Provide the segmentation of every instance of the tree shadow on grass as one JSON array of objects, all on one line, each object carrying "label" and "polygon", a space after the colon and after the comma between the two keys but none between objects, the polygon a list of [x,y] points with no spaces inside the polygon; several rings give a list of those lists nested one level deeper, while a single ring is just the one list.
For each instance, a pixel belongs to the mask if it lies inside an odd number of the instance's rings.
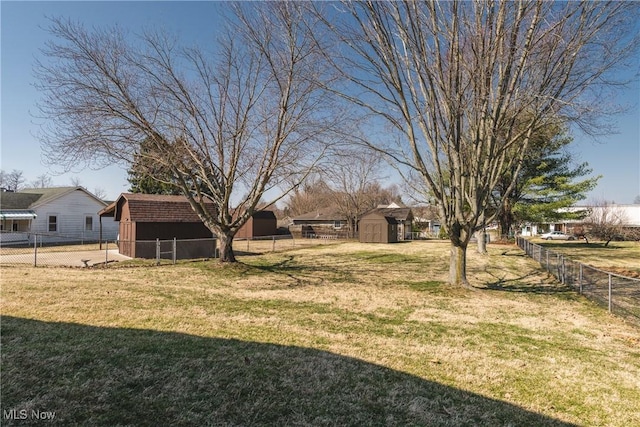
[{"label": "tree shadow on grass", "polygon": [[137,426],[174,425],[194,426],[215,425],[259,426],[264,425],[324,425],[329,426],[406,425],[453,426],[476,425],[511,425],[566,426],[571,425],[502,401],[492,399],[352,358],[314,349],[146,330],[101,327],[47,322],[2,316],[2,425],[43,425],[37,414],[55,413],[55,418],[46,425],[133,425]]},{"label": "tree shadow on grass", "polygon": [[485,283],[483,289],[498,291],[524,293],[543,294],[566,295],[575,295],[575,292],[569,287],[558,282],[555,278],[551,278],[547,283],[539,280],[541,273],[540,269],[532,269],[519,276],[515,277],[506,278],[506,275],[500,275],[494,274],[493,270],[485,270],[485,272],[497,280]]},{"label": "tree shadow on grass", "polygon": [[353,269],[341,265],[340,262],[334,261],[327,265],[317,261],[312,264],[303,263],[299,263],[296,259],[294,255],[284,255],[282,261],[265,263],[260,264],[256,263],[248,264],[253,268],[268,273],[281,275],[285,276],[293,281],[291,286],[302,286],[314,284],[323,284],[327,282],[340,281],[347,281],[355,284],[359,279],[354,273]]}]

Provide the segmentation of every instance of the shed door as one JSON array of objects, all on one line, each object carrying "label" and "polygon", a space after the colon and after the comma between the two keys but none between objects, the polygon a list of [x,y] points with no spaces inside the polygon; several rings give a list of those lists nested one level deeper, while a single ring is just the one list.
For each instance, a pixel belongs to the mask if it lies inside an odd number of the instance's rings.
[{"label": "shed door", "polygon": [[124,255],[132,257],[135,257],[135,249],[133,231],[132,222],[121,222],[120,225],[119,248],[119,252]]},{"label": "shed door", "polygon": [[365,223],[363,228],[364,237],[363,242],[381,242],[382,236],[382,230],[380,224],[376,222],[371,223]]},{"label": "shed door", "polygon": [[382,230],[381,223],[377,222],[371,225],[373,225],[373,237],[372,242],[374,242],[378,243],[383,242]]}]

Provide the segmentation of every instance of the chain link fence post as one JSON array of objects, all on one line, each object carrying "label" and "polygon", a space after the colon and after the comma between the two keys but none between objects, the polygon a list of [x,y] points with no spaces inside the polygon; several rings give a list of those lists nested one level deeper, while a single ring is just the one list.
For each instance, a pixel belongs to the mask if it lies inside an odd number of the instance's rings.
[{"label": "chain link fence post", "polygon": [[38,235],[36,234],[34,234],[34,267],[38,266],[37,265],[37,239]]},{"label": "chain link fence post", "polygon": [[608,277],[608,310],[611,314],[612,310],[612,276],[609,272]]},{"label": "chain link fence post", "polygon": [[173,240],[172,255],[172,262],[174,266],[176,264],[177,256],[177,240],[175,236]]},{"label": "chain link fence post", "polygon": [[582,294],[583,292],[583,265],[581,264],[579,264],[579,293]]}]

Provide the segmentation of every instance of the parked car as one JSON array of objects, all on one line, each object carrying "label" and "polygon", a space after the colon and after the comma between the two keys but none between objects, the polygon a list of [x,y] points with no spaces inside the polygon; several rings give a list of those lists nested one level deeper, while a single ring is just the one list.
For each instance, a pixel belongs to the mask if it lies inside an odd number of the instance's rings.
[{"label": "parked car", "polygon": [[567,234],[563,232],[559,231],[552,231],[541,235],[541,238],[547,240],[575,240],[575,236]]}]

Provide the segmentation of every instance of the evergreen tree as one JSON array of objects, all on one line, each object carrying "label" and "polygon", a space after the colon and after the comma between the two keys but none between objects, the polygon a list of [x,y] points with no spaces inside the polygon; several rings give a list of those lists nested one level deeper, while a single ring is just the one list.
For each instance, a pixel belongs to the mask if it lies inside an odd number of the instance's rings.
[{"label": "evergreen tree", "polygon": [[181,194],[180,188],[173,184],[175,178],[167,167],[154,162],[149,154],[152,149],[152,143],[148,138],[140,143],[139,151],[134,157],[134,161],[128,171],[128,181],[131,185],[129,191],[133,193],[174,195]]},{"label": "evergreen tree", "polygon": [[577,219],[576,214],[565,209],[584,199],[587,193],[595,187],[600,177],[588,177],[592,172],[587,163],[574,164],[573,157],[567,148],[573,140],[564,126],[554,124],[538,131],[532,140],[530,153],[526,156],[515,185],[509,194],[505,194],[512,177],[512,173],[506,172],[501,182],[497,187],[494,200],[503,200],[498,218],[501,235],[506,236],[513,232],[513,228],[527,222],[533,223],[552,222],[569,219]]}]

